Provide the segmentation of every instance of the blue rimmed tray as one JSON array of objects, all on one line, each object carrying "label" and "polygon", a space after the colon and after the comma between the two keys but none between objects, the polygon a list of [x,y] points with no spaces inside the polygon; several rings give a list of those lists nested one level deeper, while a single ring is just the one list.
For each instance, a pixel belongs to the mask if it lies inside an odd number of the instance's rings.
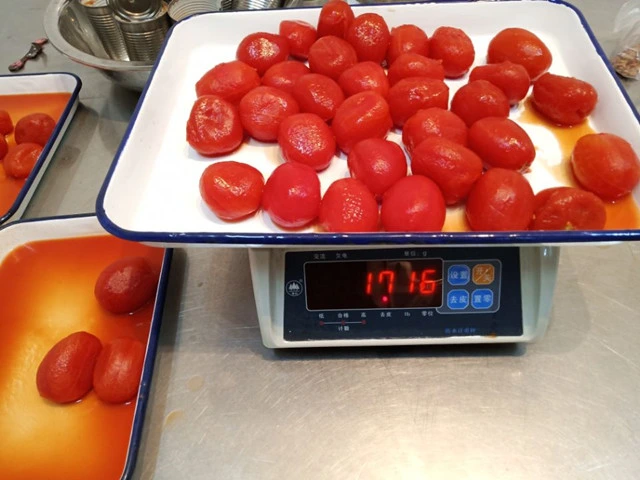
[{"label": "blue rimmed tray", "polygon": [[[342,234],[318,233],[312,227],[294,232],[278,229],[263,211],[244,221],[233,223],[222,222],[209,211],[200,198],[198,184],[201,173],[213,160],[200,157],[185,141],[185,126],[195,95],[194,85],[201,75],[216,64],[234,59],[237,45],[244,36],[255,31],[277,31],[280,21],[293,18],[316,24],[320,9],[304,9],[213,13],[192,17],[174,26],[170,33],[107,176],[97,202],[97,215],[105,229],[122,238],[165,245],[223,244],[260,246],[306,244],[311,245],[349,244],[537,244],[579,242],[601,242],[640,239],[640,229],[594,231],[540,232],[457,232],[447,226],[458,223],[464,213],[461,207],[449,209],[444,232]],[[501,29],[514,26],[532,30],[549,46],[554,58],[551,72],[581,78],[593,84],[598,91],[600,100],[589,121],[594,130],[618,134],[640,151],[640,129],[638,113],[614,73],[585,19],[576,8],[560,0],[509,0],[500,2],[486,1],[354,6],[355,13],[375,12],[383,16],[390,27],[413,22],[430,34],[439,26],[450,25],[464,29],[473,40],[476,51],[475,65],[484,64],[488,42]],[[560,146],[542,127],[522,124],[536,145],[538,156],[527,176],[535,191],[564,184],[566,178],[556,174],[563,159]],[[260,170],[266,178],[281,161],[277,146],[250,141],[225,159],[249,162]],[[341,154],[320,176],[323,193],[334,180],[348,175],[345,157]],[[467,81],[466,77],[448,83],[452,94]],[[524,113],[522,104],[511,112],[511,118],[519,122]],[[640,200],[640,187],[632,194],[636,205]],[[400,134],[396,130],[388,137],[399,142]]]},{"label": "blue rimmed tray", "polygon": [[[29,326],[23,325],[14,340],[3,338],[6,347],[0,367],[0,409],[3,413],[0,424],[3,435],[3,447],[0,453],[0,471],[7,475],[34,478],[43,478],[33,472],[47,471],[47,478],[81,479],[98,477],[113,480],[128,480],[133,473],[142,436],[146,408],[149,398],[173,250],[163,250],[141,245],[126,246],[127,242],[108,235],[93,215],[73,215],[73,216],[17,221],[0,228],[0,263],[26,261],[32,268],[14,279],[16,289],[35,289],[29,278],[36,278],[41,290],[29,295],[30,301],[25,307],[29,313]],[[43,356],[56,341],[79,329],[98,335],[103,343],[126,332],[146,342],[145,360],[138,393],[133,401],[133,416],[123,415],[122,409],[132,405],[108,405],[89,392],[78,404],[56,405],[38,396],[35,373]],[[95,280],[102,268],[125,253],[148,256],[155,268],[159,268],[159,281],[154,301],[131,315],[102,315],[93,296]],[[36,242],[81,240],[104,236],[107,242],[98,252],[70,250],[63,262],[40,259]],[[15,308],[3,302],[3,321],[6,329],[15,318]],[[3,466],[8,464],[14,469],[10,475]],[[112,462],[114,449],[118,451],[117,461]],[[99,468],[109,464],[110,474]],[[102,415],[100,423],[93,420],[95,415]],[[148,321],[148,332],[140,326]],[[118,425],[112,432],[110,425]],[[75,441],[76,449],[69,448]]]},{"label": "blue rimmed tray", "polygon": [[[55,73],[17,74],[0,76],[0,96],[6,95],[44,94],[51,93],[66,93],[70,95],[58,120],[55,128],[33,169],[24,182],[11,206],[5,211],[0,211],[0,224],[20,219],[29,203],[52,159],[77,109],[79,101],[79,95],[82,85],[81,79],[72,73]],[[14,125],[20,118],[12,118]],[[2,109],[2,102],[0,97],[0,109]]]}]

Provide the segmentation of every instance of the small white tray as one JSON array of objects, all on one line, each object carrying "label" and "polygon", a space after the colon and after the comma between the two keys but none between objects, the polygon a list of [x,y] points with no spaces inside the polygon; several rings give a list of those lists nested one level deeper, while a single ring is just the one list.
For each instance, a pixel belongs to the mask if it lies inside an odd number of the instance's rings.
[{"label": "small white tray", "polygon": [[[282,19],[300,19],[316,25],[320,9],[303,9],[213,13],[192,17],[175,25],[172,29],[105,181],[97,202],[97,215],[106,230],[122,238],[165,245],[186,244],[235,244],[239,245],[433,243],[477,244],[496,243],[547,243],[640,239],[640,230],[585,232],[518,232],[484,233],[471,232],[394,234],[389,233],[347,234],[316,233],[312,228],[294,232],[280,230],[262,210],[249,219],[236,223],[223,222],[210,212],[200,197],[198,186],[202,171],[215,160],[201,157],[186,142],[185,127],[195,96],[195,83],[208,70],[218,63],[234,59],[238,43],[248,34],[257,31],[277,32]],[[449,25],[461,28],[472,38],[476,52],[475,65],[484,64],[488,43],[497,32],[508,27],[522,27],[535,32],[549,47],[553,56],[551,72],[580,78],[593,84],[599,93],[599,103],[590,118],[593,129],[617,134],[631,142],[636,150],[640,152],[640,128],[636,111],[614,74],[585,20],[575,8],[559,0],[490,1],[353,6],[355,15],[373,11],[383,16],[390,27],[408,23],[418,24],[430,36],[438,26]],[[525,126],[538,150],[538,158],[527,175],[535,191],[562,184],[552,173],[561,160],[559,144],[543,127]],[[252,140],[224,159],[246,162],[260,169],[266,178],[281,162],[277,144],[266,145]],[[323,193],[335,179],[349,176],[345,158],[342,154],[320,176]],[[468,80],[466,76],[461,80],[449,81],[450,97]],[[399,142],[401,137],[397,131],[388,137]],[[517,121],[520,111],[514,110],[510,116]],[[634,193],[636,202],[640,201],[639,187]]]},{"label": "small white tray", "polygon": [[[168,282],[173,250],[164,250],[157,291],[154,301],[146,347],[145,360],[138,394],[135,400],[135,409],[128,436],[127,453],[122,466],[122,475],[116,478],[126,480],[132,477],[142,436],[146,408],[149,396]],[[0,227],[0,263],[6,261],[11,252],[18,248],[33,242],[52,240],[64,240],[107,235],[94,215],[73,215],[71,216],[23,220]],[[34,341],[29,345],[30,350],[24,352],[23,364],[34,370],[33,363],[38,361],[34,352],[38,352],[43,338],[59,339],[62,332],[95,328],[95,316],[85,314],[75,318],[72,313],[83,312],[83,308],[74,303],[61,306],[59,297],[52,291],[47,292],[48,304],[44,302],[46,315],[41,312],[35,314],[41,316],[43,320],[38,320],[38,328],[33,331]],[[47,451],[48,442],[55,442],[54,438],[29,438],[33,422],[42,414],[41,410],[26,422],[27,426],[15,425],[14,428],[23,428],[23,437],[28,441],[6,446],[14,449],[24,445],[33,450],[32,454],[37,456],[39,448]],[[66,415],[68,425],[79,424],[87,420],[81,416],[92,412],[92,408],[62,412],[52,406],[51,413],[59,421],[61,415]],[[34,382],[33,378],[18,376],[13,382],[20,385],[27,382]],[[79,470],[74,473],[73,478],[83,478],[83,472]],[[14,368],[11,362],[7,365],[1,365],[3,369]],[[25,389],[19,388],[17,395],[24,395]],[[61,435],[75,433],[70,431],[56,432]],[[73,273],[75,265],[67,265]],[[12,321],[11,315],[2,321]],[[55,311],[56,304],[63,311]],[[67,452],[71,455],[77,455],[77,452]],[[22,375],[24,370],[16,369]],[[52,273],[48,270],[44,275]],[[0,400],[0,408],[4,406]]]},{"label": "small white tray", "polygon": [[[79,100],[79,93],[82,85],[81,81],[76,75],[69,73],[40,73],[42,74],[6,75],[0,76],[0,95],[11,95],[53,93],[67,93],[71,95],[64,109],[48,142],[44,147],[41,155],[24,184],[11,207],[5,212],[0,212],[0,224],[20,219],[33,195],[76,111]],[[14,123],[18,120],[13,118]]]}]

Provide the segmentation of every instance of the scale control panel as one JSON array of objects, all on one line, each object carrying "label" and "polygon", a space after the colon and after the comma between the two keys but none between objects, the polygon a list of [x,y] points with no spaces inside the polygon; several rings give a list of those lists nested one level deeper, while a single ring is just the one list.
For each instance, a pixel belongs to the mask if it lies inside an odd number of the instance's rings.
[{"label": "scale control panel", "polygon": [[493,313],[498,311],[500,303],[500,284],[502,268],[500,260],[492,259],[488,260],[464,261],[453,261],[445,262],[445,273],[443,281],[443,306],[437,310],[444,314],[467,313]]},{"label": "scale control panel", "polygon": [[463,336],[497,336],[516,337],[523,334],[520,253],[519,247],[470,249],[460,248],[405,248],[310,251],[287,251],[284,255],[284,273],[283,340],[291,342],[317,340],[400,339]]}]

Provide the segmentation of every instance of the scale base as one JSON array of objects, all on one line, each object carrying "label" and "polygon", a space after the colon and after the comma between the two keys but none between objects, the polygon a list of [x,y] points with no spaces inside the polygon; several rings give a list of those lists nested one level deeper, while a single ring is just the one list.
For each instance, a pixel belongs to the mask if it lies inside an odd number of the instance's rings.
[{"label": "scale base", "polygon": [[[324,252],[336,257],[361,254],[366,251],[369,256],[381,251],[381,247],[333,248],[313,249],[308,247],[276,248],[249,248],[249,254],[253,286],[263,344],[269,348],[293,348],[314,347],[408,345],[517,343],[534,341],[543,335],[548,325],[559,260],[559,247],[545,246],[504,247],[504,249],[519,249],[519,264],[516,268],[519,275],[521,300],[517,307],[521,312],[521,321],[516,319],[520,334],[495,334],[488,332],[476,335],[468,333],[475,331],[468,329],[447,328],[436,334],[429,330],[429,317],[424,320],[425,332],[404,336],[394,336],[393,318],[386,333],[373,332],[369,338],[365,329],[361,331],[356,339],[346,331],[344,335],[332,333],[332,338],[318,338],[318,323],[310,324],[308,331],[297,335],[295,340],[291,340],[291,319],[285,319],[285,299],[287,295],[284,288],[287,282],[285,261],[288,253],[312,255],[317,258],[316,252]],[[486,247],[449,247],[412,246],[384,248],[385,252],[393,251],[423,254],[427,252],[430,257],[459,255],[483,260],[490,249]],[[505,284],[499,289],[504,292]]]}]

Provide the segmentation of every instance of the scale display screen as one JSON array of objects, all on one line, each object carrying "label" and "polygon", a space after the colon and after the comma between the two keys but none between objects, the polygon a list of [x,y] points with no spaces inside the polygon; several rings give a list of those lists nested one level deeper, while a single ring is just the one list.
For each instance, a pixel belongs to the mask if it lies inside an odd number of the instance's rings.
[{"label": "scale display screen", "polygon": [[305,277],[307,309],[311,311],[320,310],[417,308],[433,308],[442,306],[443,260],[438,258],[431,259],[377,260],[334,262],[310,262],[305,264]]},{"label": "scale display screen", "polygon": [[285,341],[340,339],[373,339],[466,336],[522,336],[522,310],[519,248],[515,247],[456,248],[452,247],[406,247],[402,248],[287,251],[285,255],[284,278],[283,337]]}]

